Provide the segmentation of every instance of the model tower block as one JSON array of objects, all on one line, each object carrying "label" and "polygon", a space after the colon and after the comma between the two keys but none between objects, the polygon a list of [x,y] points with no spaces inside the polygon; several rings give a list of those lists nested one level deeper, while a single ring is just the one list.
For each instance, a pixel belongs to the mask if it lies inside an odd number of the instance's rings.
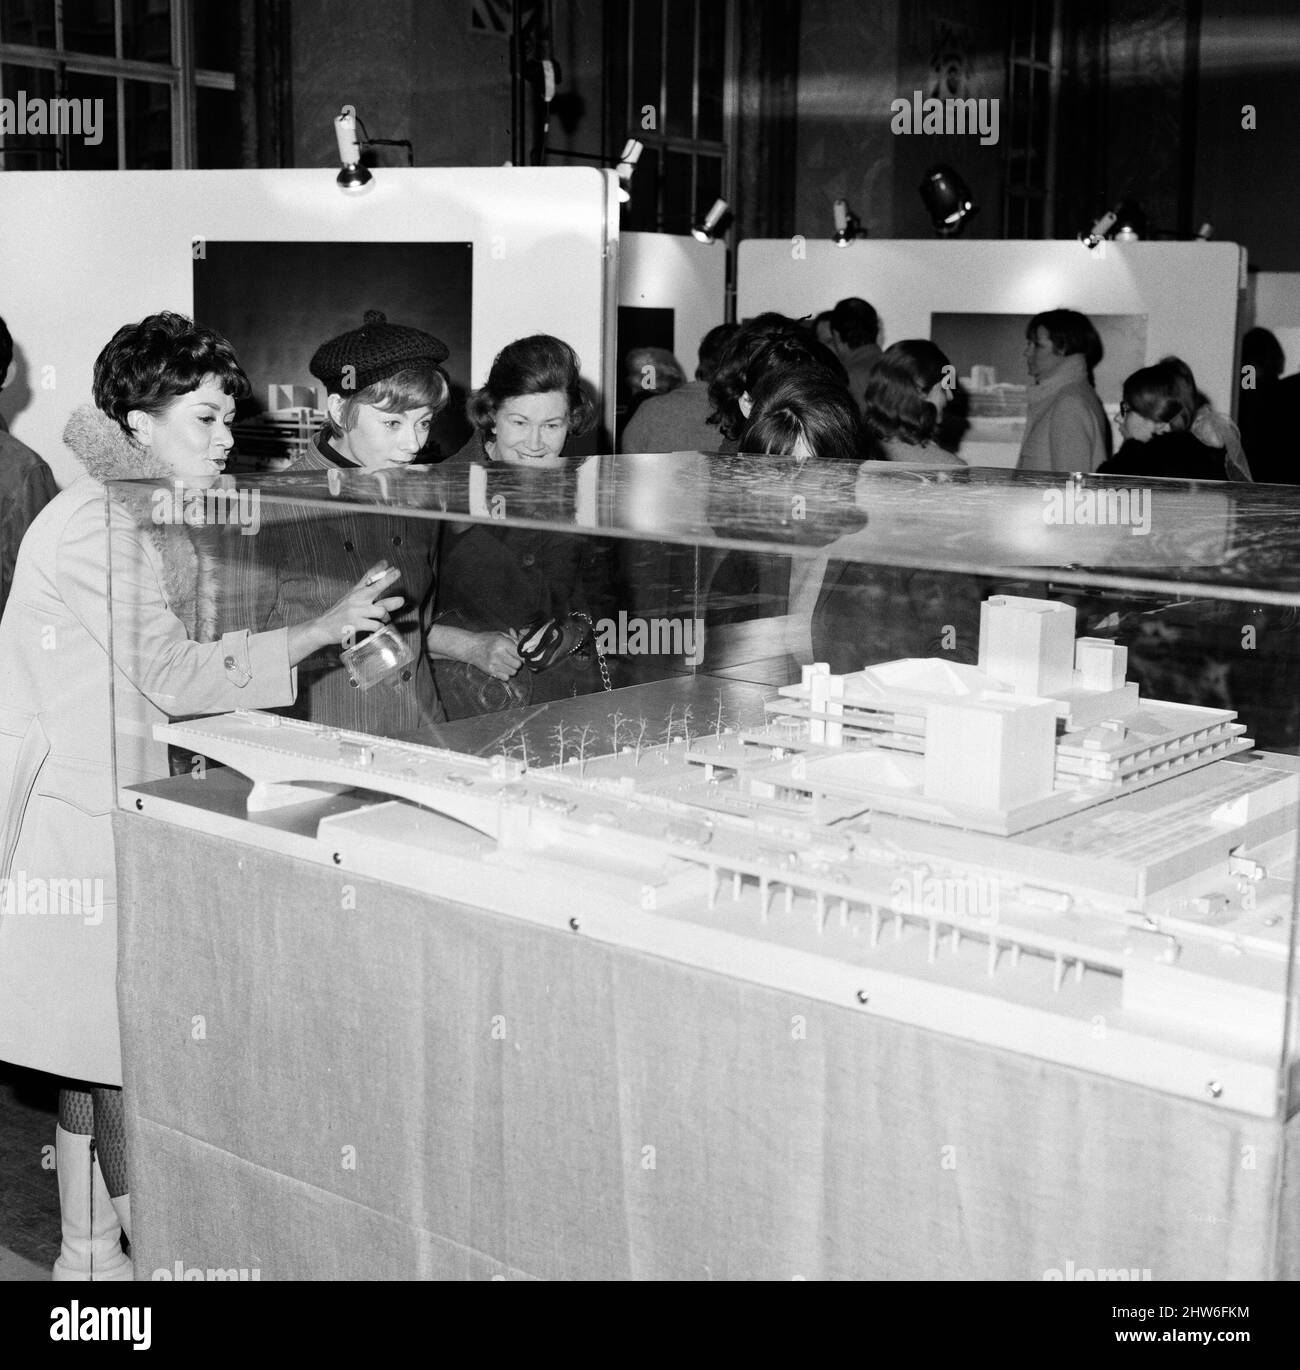
[{"label": "model tower block", "polygon": [[1127,660],[1127,648],[1105,639],[1079,638],[1075,646],[1076,687],[1090,691],[1107,692],[1123,691],[1126,682]]},{"label": "model tower block", "polygon": [[1003,683],[1016,695],[1044,696],[1070,690],[1074,683],[1076,613],[1074,607],[1050,601],[998,594],[981,603],[979,666],[992,680]]},{"label": "model tower block", "polygon": [[1006,694],[987,694],[978,699],[937,703],[930,706],[927,722],[924,761],[924,796],[929,799],[992,810],[1005,810],[1051,796],[1055,771],[1056,705],[1053,700]]}]

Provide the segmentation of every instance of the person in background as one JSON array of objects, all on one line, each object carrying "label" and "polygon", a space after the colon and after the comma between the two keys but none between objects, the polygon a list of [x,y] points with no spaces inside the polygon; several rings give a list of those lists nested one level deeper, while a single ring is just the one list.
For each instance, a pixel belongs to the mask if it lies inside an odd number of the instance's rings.
[{"label": "person in background", "polygon": [[1190,430],[1193,436],[1206,446],[1224,450],[1226,478],[1237,482],[1251,482],[1252,474],[1243,447],[1240,431],[1230,418],[1215,411],[1209,400],[1197,387],[1191,368],[1180,358],[1171,355],[1161,359],[1162,363],[1169,365],[1177,376],[1181,386],[1183,402],[1193,415]]},{"label": "person in background", "polygon": [[834,350],[834,341],[831,324],[832,310],[824,310],[811,320],[810,329],[816,341],[829,349]]},{"label": "person in background", "polygon": [[649,453],[716,450],[719,432],[707,422],[710,409],[708,384],[712,379],[726,343],[738,330],[739,324],[720,324],[709,330],[701,341],[694,380],[680,385],[665,394],[652,395],[639,405],[623,432],[619,450],[626,453]]},{"label": "person in background", "polygon": [[[539,529],[492,524],[446,525],[440,557],[436,612],[427,640],[442,703],[453,720],[600,690],[598,664],[582,626],[593,619],[583,578],[587,540]],[[550,335],[533,335],[508,344],[495,358],[484,386],[472,396],[467,411],[476,431],[467,444],[443,465],[452,471],[475,463],[511,478],[508,508],[527,514],[533,494],[544,503],[569,473],[564,451],[569,436],[587,432],[597,419],[595,405],[581,388],[579,359],[567,343]],[[555,624],[559,633],[575,635],[556,664],[536,674],[526,668],[520,649],[531,627],[540,622]]]},{"label": "person in background", "polygon": [[1097,474],[1170,477],[1194,480],[1223,480],[1227,478],[1225,451],[1205,444],[1193,435],[1194,399],[1183,374],[1185,367],[1175,360],[1167,360],[1134,372],[1124,382],[1120,421],[1125,441],[1115,456],[1099,466]]},{"label": "person in background", "polygon": [[847,386],[847,374],[835,354],[812,339],[802,325],[777,313],[765,313],[741,326],[726,344],[709,387],[709,398],[712,409],[707,422],[718,425],[723,440],[715,445],[722,452],[736,452],[738,437],[753,409],[753,393],[769,371],[820,369],[839,385]]},{"label": "person in background", "polygon": [[868,377],[864,396],[866,425],[882,447],[885,460],[931,466],[965,466],[964,460],[938,445],[935,438],[955,386],[955,369],[941,349],[926,339],[912,339],[890,345]]},{"label": "person in background", "polygon": [[847,373],[849,391],[860,408],[863,404],[867,377],[882,353],[878,342],[880,327],[877,312],[869,303],[859,297],[849,297],[838,302],[830,315],[831,346]]},{"label": "person in background", "polygon": [[[336,645],[328,644],[300,665],[298,697],[288,712],[316,723],[392,737],[444,721],[424,643],[431,617],[440,524],[432,521],[397,517],[378,509],[368,516],[316,507],[267,504],[258,536],[225,538],[223,620],[265,631],[318,615],[370,567],[384,562],[397,573],[407,603],[391,622],[410,660],[363,690],[354,685]],[[438,480],[435,470],[422,466],[407,474],[424,449],[432,422],[448,402],[450,384],[442,366],[449,352],[440,339],[418,328],[390,323],[380,311],[367,311],[360,326],[321,343],[308,367],[327,389],[327,420],[308,449],[287,470],[362,477],[389,472],[405,478],[400,491],[394,483],[391,501],[420,503]],[[372,498],[374,482],[362,482]]]},{"label": "person in background", "polygon": [[[203,490],[215,484],[233,445],[230,423],[250,384],[227,340],[179,314],[160,313],[120,328],[94,362],[93,403],[73,412],[63,438],[85,472],[41,511],[24,540],[0,630],[5,706],[0,712],[0,889],[17,877],[64,890],[49,917],[0,917],[0,1059],[63,1078],[54,1148],[64,1236],[53,1279],[132,1279],[120,1239],[131,1234],[117,994],[116,864],[111,822],[116,790],[167,775],[167,746],[154,738],[154,726],[179,717],[279,706],[295,696],[295,666],[327,642],[382,625],[402,599],[383,598],[394,579],[389,575],[351,586],[320,617],[263,633],[216,629],[219,569],[205,552],[202,529],[159,519],[154,487],[115,486],[106,500],[106,482],[141,478]],[[176,918],[186,917],[179,881]]]},{"label": "person in background", "polygon": [[[58,486],[49,467],[37,453],[9,434],[6,422],[0,415],[0,615],[2,615],[12,582],[20,544],[27,529],[39,513],[58,493]],[[2,390],[13,360],[13,341],[4,320],[0,317],[0,390]]]},{"label": "person in background", "polygon": [[1300,484],[1300,442],[1294,417],[1300,410],[1300,374],[1284,377],[1286,357],[1277,337],[1267,328],[1257,327],[1247,331],[1242,340],[1242,366],[1252,368],[1248,378],[1243,374],[1238,410],[1242,443],[1249,457],[1252,476],[1256,482]]},{"label": "person in background", "polygon": [[873,445],[854,402],[846,389],[820,368],[789,371],[772,370],[756,385],[751,412],[738,439],[738,450],[743,453],[792,456],[801,463],[810,459],[821,461],[862,462],[870,457]]},{"label": "person in background", "polygon": [[1081,313],[1066,309],[1056,309],[1035,315],[1026,326],[1026,362],[1031,381],[1027,394],[1028,418],[1017,469],[1063,473],[1094,471],[1111,453],[1110,423],[1092,382],[1092,373],[1102,356],[1102,343],[1091,321]]},{"label": "person in background", "polygon": [[647,400],[674,392],[686,382],[684,370],[672,352],[666,348],[647,346],[630,349],[624,359],[623,383],[625,398],[616,415],[616,445],[622,450],[623,435],[628,424]]}]

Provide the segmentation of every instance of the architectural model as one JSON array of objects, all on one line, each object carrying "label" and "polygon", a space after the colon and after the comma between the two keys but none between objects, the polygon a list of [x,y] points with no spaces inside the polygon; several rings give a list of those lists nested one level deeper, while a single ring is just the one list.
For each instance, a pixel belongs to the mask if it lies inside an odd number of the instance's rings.
[{"label": "architectural model", "polygon": [[[375,803],[321,820],[317,836],[336,863],[526,916],[566,917],[571,926],[777,984],[772,952],[809,993],[872,1005],[879,1011],[1198,1093],[1237,1106],[1268,1111],[1284,1034],[1300,762],[1255,752],[1232,712],[1147,700],[1125,679],[1126,649],[1106,640],[1075,637],[1075,610],[1057,602],[996,595],[982,605],[978,666],[904,659],[839,676],[814,663],[748,726],[670,713],[667,724],[613,714],[610,728],[555,726],[549,757],[530,756],[524,732],[514,754],[482,757],[344,732],[261,712],[158,727],[157,736],[233,766],[251,779],[250,815],[360,787]],[[1157,1033],[1182,1047],[1188,1078],[1148,1042],[1140,1061],[1131,1033]],[[1089,1045],[1081,1028],[1102,1021],[1105,1046]],[[1018,1031],[1004,1017],[1011,1006],[1031,1015]]]}]

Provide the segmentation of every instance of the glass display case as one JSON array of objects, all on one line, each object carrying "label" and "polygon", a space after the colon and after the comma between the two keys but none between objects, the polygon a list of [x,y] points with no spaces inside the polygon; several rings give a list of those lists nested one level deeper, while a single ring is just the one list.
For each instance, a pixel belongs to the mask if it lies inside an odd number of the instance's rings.
[{"label": "glass display case", "polygon": [[[1295,865],[1300,786],[1300,503],[1283,488],[875,465],[854,468],[682,453],[590,458],[549,471],[480,465],[227,479],[196,489],[169,482],[114,482],[108,493],[116,785],[121,808],[813,998],[1261,1117],[1289,1116],[1300,1104],[1296,1080]],[[347,614],[390,595],[396,602],[357,628]]]}]

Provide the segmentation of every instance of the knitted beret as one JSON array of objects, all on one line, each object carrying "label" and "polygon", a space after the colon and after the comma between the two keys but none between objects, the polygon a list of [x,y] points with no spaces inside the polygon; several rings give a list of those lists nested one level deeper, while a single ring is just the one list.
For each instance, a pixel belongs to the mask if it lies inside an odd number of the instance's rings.
[{"label": "knitted beret", "polygon": [[447,347],[433,335],[414,328],[388,323],[383,312],[366,310],[362,326],[323,343],[313,355],[309,367],[311,373],[323,382],[330,393],[346,395],[355,393],[393,374],[414,367],[440,365],[449,355]]}]

